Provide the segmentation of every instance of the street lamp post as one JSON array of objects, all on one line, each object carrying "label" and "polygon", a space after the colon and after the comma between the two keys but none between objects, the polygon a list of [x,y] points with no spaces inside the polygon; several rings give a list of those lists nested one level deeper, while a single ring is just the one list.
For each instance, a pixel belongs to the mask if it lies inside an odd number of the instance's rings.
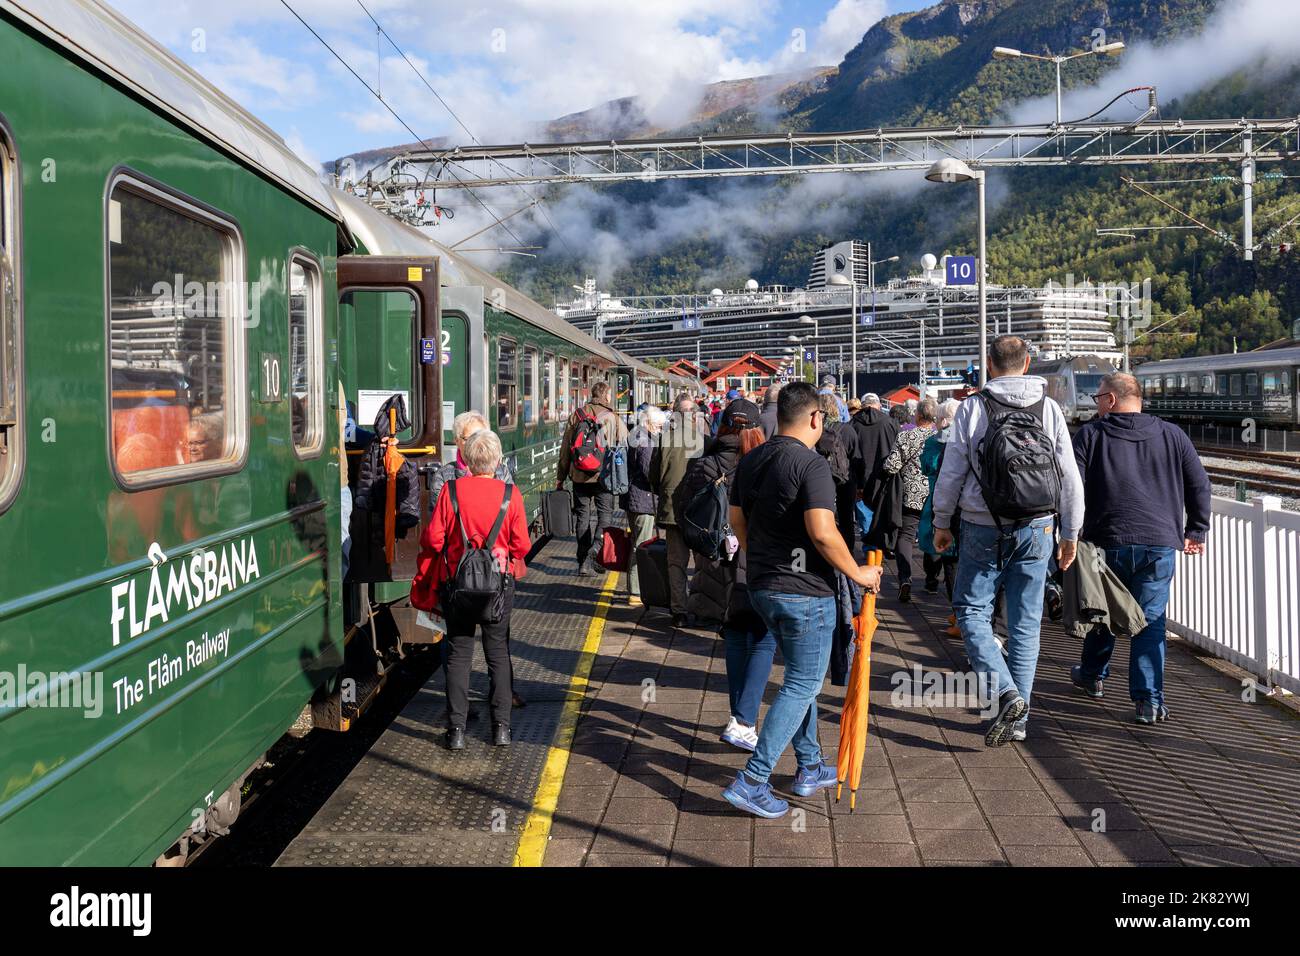
[{"label": "street lamp post", "polygon": [[934,163],[926,174],[926,179],[932,182],[976,182],[978,193],[978,241],[977,278],[978,284],[979,384],[981,388],[987,383],[987,363],[986,266],[986,231],[985,174],[984,170],[975,170],[959,159],[951,157],[944,157]]},{"label": "street lamp post", "polygon": [[819,320],[813,318],[807,315],[802,315],[798,321],[802,324],[807,325],[811,324],[813,327],[814,356],[813,361],[814,370],[813,375],[815,385],[817,377],[820,373],[820,345]]},{"label": "street lamp post", "polygon": [[999,59],[1026,58],[1054,63],[1056,74],[1056,125],[1062,122],[1062,92],[1061,69],[1062,64],[1068,61],[1092,55],[1101,55],[1116,56],[1125,49],[1125,43],[1117,41],[1083,51],[1067,55],[1042,55],[1026,53],[1017,49],[1005,47],[995,47],[992,56]]}]

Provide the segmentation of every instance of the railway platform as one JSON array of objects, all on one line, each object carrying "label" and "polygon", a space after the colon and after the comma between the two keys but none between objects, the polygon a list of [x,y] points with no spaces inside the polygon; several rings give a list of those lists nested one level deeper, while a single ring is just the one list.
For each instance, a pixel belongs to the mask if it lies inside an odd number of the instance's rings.
[{"label": "railway platform", "polygon": [[[517,685],[528,705],[515,713],[511,748],[489,747],[481,651],[472,686],[481,714],[470,725],[466,752],[443,750],[443,676],[435,673],[276,865],[831,866],[1056,865],[1078,866],[1295,865],[1300,861],[1300,722],[1292,712],[1262,698],[1246,701],[1240,675],[1202,659],[1193,646],[1171,638],[1165,681],[1173,720],[1153,727],[1136,726],[1125,688],[1126,646],[1120,642],[1104,701],[1083,697],[1068,681],[1078,646],[1056,625],[1046,623],[1028,741],[992,750],[983,746],[980,715],[935,699],[920,707],[895,694],[902,674],[948,674],[966,667],[961,642],[945,636],[947,608],[940,596],[916,592],[913,603],[900,606],[888,575],[878,608],[879,626],[873,644],[870,733],[855,813],[829,791],[809,800],[789,796],[792,812],[778,821],[757,820],[729,806],[719,795],[747,757],[717,739],[728,715],[722,641],[711,631],[673,628],[665,614],[625,606],[620,575],[578,579],[570,541],[546,545],[520,586],[511,635]],[[820,698],[820,735],[827,761],[834,760],[843,690],[827,683]],[[795,768],[787,752],[772,782],[782,792]],[[779,659],[765,698],[770,702],[781,681]]]}]

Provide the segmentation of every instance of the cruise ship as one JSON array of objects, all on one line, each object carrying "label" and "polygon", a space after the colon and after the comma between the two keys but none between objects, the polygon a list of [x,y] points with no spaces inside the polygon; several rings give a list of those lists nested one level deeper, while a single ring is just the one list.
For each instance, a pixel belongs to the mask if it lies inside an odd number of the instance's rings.
[{"label": "cruise ship", "polygon": [[[977,286],[947,285],[945,265],[933,255],[922,256],[918,275],[877,286],[871,284],[869,243],[848,239],[821,249],[814,258],[806,287],[763,286],[751,278],[743,290],[684,295],[617,297],[599,291],[591,278],[575,289],[577,298],[555,306],[556,313],[598,339],[643,359],[690,359],[698,363],[725,362],[753,352],[777,362],[792,360],[815,364],[819,374],[849,373],[856,355],[858,372],[914,372],[919,378],[940,379],[979,365]],[[1010,332],[1023,337],[1039,361],[1094,354],[1118,365],[1121,359],[1113,328],[1126,309],[1136,323],[1138,307],[1150,298],[1125,285],[1076,284],[1067,276],[1065,284],[1034,288],[987,285],[986,304],[989,337]]]}]

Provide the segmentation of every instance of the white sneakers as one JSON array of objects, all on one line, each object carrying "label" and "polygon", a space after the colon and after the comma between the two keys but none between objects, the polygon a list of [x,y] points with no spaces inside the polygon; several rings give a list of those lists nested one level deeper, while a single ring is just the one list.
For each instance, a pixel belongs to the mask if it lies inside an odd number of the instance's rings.
[{"label": "white sneakers", "polygon": [[757,729],[739,722],[733,717],[729,717],[729,722],[720,736],[723,741],[743,750],[751,752],[756,748],[758,737]]}]

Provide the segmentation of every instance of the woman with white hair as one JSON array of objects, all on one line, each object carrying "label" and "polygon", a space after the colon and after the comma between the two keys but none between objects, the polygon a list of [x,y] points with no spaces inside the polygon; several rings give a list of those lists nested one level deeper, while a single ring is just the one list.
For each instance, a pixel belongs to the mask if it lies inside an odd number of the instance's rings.
[{"label": "woman with white hair", "polygon": [[629,563],[627,578],[629,591],[628,604],[635,607],[642,605],[635,551],[638,546],[655,535],[655,517],[659,502],[650,484],[650,468],[654,448],[667,417],[663,411],[645,402],[638,410],[636,427],[628,434],[628,476],[629,488],[622,503],[629,524],[633,553]]},{"label": "woman with white hair", "polygon": [[[411,604],[424,611],[441,608],[447,627],[444,663],[448,714],[447,747],[463,751],[468,710],[468,692],[476,629],[480,629],[488,668],[494,745],[509,746],[512,685],[508,640],[515,579],[525,573],[524,559],[531,548],[523,502],[517,486],[494,477],[502,461],[502,448],[499,438],[487,428],[470,435],[463,444],[462,455],[468,475],[448,481],[441,490],[430,521],[422,536],[417,575],[412,585]],[[505,575],[500,615],[491,620],[480,614],[469,614],[454,597],[452,586],[462,559],[470,549],[488,549]]]},{"label": "woman with white hair", "polygon": [[[943,578],[946,592],[951,600],[957,559],[956,542],[942,555],[936,553],[933,541],[933,494],[951,432],[951,426],[960,404],[957,400],[950,398],[938,405],[935,433],[928,438],[922,449],[920,460],[921,469],[927,480],[929,491],[923,508],[916,539],[923,552],[926,592],[937,593],[941,573]],[[947,632],[949,636],[960,637],[960,632],[952,615]],[[954,520],[954,528],[960,523]]]},{"label": "woman with white hair", "polygon": [[[466,440],[473,434],[490,428],[487,418],[481,412],[471,409],[456,416],[452,424],[452,430],[457,450],[456,458],[441,465],[434,473],[430,486],[430,500],[436,503],[444,482],[466,476],[470,473],[463,456]],[[508,483],[513,480],[509,467],[503,460],[498,466],[494,477]]]}]

